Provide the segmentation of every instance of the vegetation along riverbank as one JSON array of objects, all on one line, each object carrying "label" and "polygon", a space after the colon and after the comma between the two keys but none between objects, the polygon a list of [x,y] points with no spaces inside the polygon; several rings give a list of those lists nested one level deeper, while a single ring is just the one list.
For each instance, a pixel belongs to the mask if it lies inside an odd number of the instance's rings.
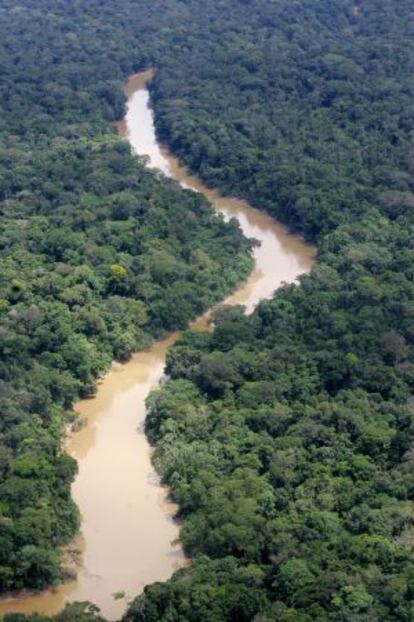
[{"label": "vegetation along riverbank", "polygon": [[[249,317],[236,308],[220,313],[213,333],[188,332],[170,351],[166,367],[171,378],[149,398],[148,436],[155,446],[154,460],[179,507],[182,544],[193,561],[166,582],[148,586],[129,607],[124,622],[171,620],[211,621],[412,620],[414,591],[413,546],[413,240],[413,11],[410,0],[367,0],[357,6],[349,0],[185,2],[161,1],[137,3],[127,0],[67,4],[27,1],[3,4],[2,64],[7,86],[2,90],[3,207],[16,251],[10,302],[2,307],[7,319],[5,352],[13,364],[1,368],[8,385],[3,413],[5,443],[1,563],[6,588],[30,583],[32,577],[56,577],[55,546],[75,530],[77,516],[68,496],[73,464],[59,453],[60,402],[66,408],[77,393],[66,375],[76,352],[86,349],[93,364],[81,364],[73,378],[85,386],[116,350],[102,339],[91,358],[83,336],[71,336],[66,346],[42,348],[44,338],[67,333],[51,311],[42,322],[60,328],[36,338],[37,312],[20,317],[29,283],[45,305],[45,291],[84,295],[43,278],[48,252],[59,269],[56,281],[70,277],[59,264],[78,265],[83,228],[105,226],[93,213],[109,203],[94,201],[78,224],[78,184],[87,206],[90,192],[114,193],[112,181],[105,185],[108,168],[118,183],[117,192],[125,192],[125,177],[137,175],[158,194],[180,191],[170,182],[160,181],[139,167],[123,144],[107,132],[110,122],[122,116],[121,80],[141,67],[158,67],[151,91],[158,133],[180,159],[210,185],[247,199],[319,244],[318,266],[297,285],[284,286]],[[205,229],[219,227],[216,261],[224,261],[222,273],[249,250],[236,229],[226,228],[238,251],[222,259],[219,241],[224,231],[202,200],[189,195],[175,203],[168,194],[166,210],[185,201],[203,206],[208,223],[193,223],[202,241]],[[48,250],[42,217],[70,229]],[[48,509],[21,512],[27,498],[38,498],[50,481]],[[169,329],[161,298],[150,317],[154,330]],[[58,620],[98,619],[98,614],[80,608],[61,614]],[[111,161],[84,173],[103,144]],[[52,516],[47,546],[32,547],[36,537],[41,538]],[[108,256],[110,265],[125,267],[116,251]],[[56,177],[66,193],[54,204]],[[177,219],[161,219],[168,233]],[[28,252],[36,270],[27,277]],[[63,395],[50,393],[63,380]],[[120,276],[115,268],[104,283]]]}]

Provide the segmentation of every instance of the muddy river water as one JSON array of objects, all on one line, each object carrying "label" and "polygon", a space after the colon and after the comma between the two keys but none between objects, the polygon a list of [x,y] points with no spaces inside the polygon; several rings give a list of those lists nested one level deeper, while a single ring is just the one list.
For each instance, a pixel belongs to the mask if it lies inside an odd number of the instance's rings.
[{"label": "muddy river water", "polygon": [[[67,440],[67,450],[79,463],[79,472],[71,490],[82,515],[81,534],[73,545],[77,555],[77,578],[53,590],[35,594],[23,594],[0,601],[0,615],[12,611],[54,614],[69,601],[91,600],[99,606],[103,614],[111,620],[119,618],[125,609],[127,599],[139,593],[147,584],[168,578],[185,560],[178,541],[179,529],[173,518],[175,510],[151,465],[151,450],[144,434],[145,400],[149,392],[159,381],[163,373],[166,351],[179,335],[175,334],[138,353],[126,364],[115,364],[100,383],[95,397],[76,404],[75,408],[86,420],[86,426]],[[128,139],[136,154],[149,156],[148,166],[157,168],[186,187],[204,194],[226,218],[236,217],[245,235],[259,240],[261,244],[254,251],[255,267],[247,282],[224,302],[231,304],[244,304],[250,312],[260,300],[269,297],[282,282],[293,282],[300,274],[309,270],[314,260],[315,250],[303,242],[300,237],[291,235],[270,217],[240,200],[222,196],[214,190],[206,188],[198,178],[190,175],[156,139],[147,85],[152,76],[151,70],[132,76],[127,85],[128,106],[125,119],[117,125],[119,133]],[[205,328],[206,321],[204,316],[192,324],[199,329]],[[113,598],[119,592],[126,594],[121,598]]]}]

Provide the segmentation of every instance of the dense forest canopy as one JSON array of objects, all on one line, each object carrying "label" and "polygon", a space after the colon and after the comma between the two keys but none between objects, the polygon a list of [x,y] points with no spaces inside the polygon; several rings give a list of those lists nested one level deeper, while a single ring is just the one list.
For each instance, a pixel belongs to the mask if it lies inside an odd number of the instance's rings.
[{"label": "dense forest canopy", "polygon": [[[121,58],[112,59],[109,49],[102,59],[106,40],[98,37],[95,52],[90,52],[98,22],[91,16],[90,28],[84,26],[86,5],[80,4],[71,17],[66,3],[3,3],[0,62],[2,66],[0,140],[0,248],[2,267],[0,278],[1,355],[0,372],[0,590],[42,588],[62,578],[59,546],[69,541],[79,525],[78,512],[70,498],[70,486],[77,464],[60,449],[63,426],[73,418],[70,408],[76,399],[94,394],[96,378],[107,370],[113,357],[125,361],[132,353],[168,331],[184,328],[189,321],[230,292],[251,269],[250,243],[243,238],[236,222],[225,223],[199,194],[181,190],[178,184],[146,169],[144,160],[134,157],[127,142],[115,135],[114,121],[124,116],[123,81],[137,65],[131,60],[124,66]],[[117,42],[121,43],[122,27],[119,23]]]},{"label": "dense forest canopy", "polygon": [[[78,255],[93,258],[104,225],[109,266],[126,268],[130,289],[115,294],[122,299],[133,334],[154,334],[163,328],[165,301],[157,296],[147,243],[128,229],[139,216],[125,197],[125,179],[134,178],[132,195],[149,185],[166,206],[188,203],[207,220],[192,223],[216,260],[233,270],[247,249],[236,231],[214,220],[204,203],[145,172],[118,139],[108,135],[109,123],[123,111],[120,82],[126,74],[145,65],[158,67],[151,89],[159,136],[207,183],[244,197],[319,243],[318,266],[296,286],[286,286],[248,317],[238,308],[218,312],[214,333],[186,333],[167,357],[170,380],[150,397],[147,432],[155,447],[155,462],[179,507],[183,546],[193,561],[164,584],[151,585],[132,603],[124,622],[220,621],[412,620],[414,596],[414,401],[412,395],[414,379],[414,174],[413,129],[414,11],[411,0],[263,0],[74,2],[70,11],[64,2],[3,3],[6,20],[1,65],[8,80],[2,98],[6,158],[2,178],[5,215],[25,287],[30,281],[30,298],[19,298],[21,285],[13,286],[11,305],[25,305],[43,284],[42,261],[54,261],[53,304],[63,308],[74,333],[90,354],[70,380],[85,387],[103,366],[102,357],[119,353],[109,337],[106,290],[117,276],[89,265],[98,283],[96,313],[108,332],[92,338],[78,324],[77,297],[85,295],[85,280],[72,281]],[[72,464],[57,452],[62,398],[48,394],[41,376],[34,409],[27,408],[32,394],[16,409],[19,375],[29,361],[44,375],[44,360],[71,360],[70,343],[40,360],[20,356],[31,344],[31,333],[7,330],[7,337],[17,333],[16,376],[11,376],[7,430],[17,430],[6,446],[5,472],[22,499],[37,484],[56,478],[63,482],[57,508],[69,508],[59,519],[59,542],[65,527],[72,534],[75,515],[66,495]],[[3,522],[5,560],[11,541],[18,557],[30,555],[19,534],[33,540],[38,515],[16,532],[13,517]],[[50,172],[52,188],[60,178],[61,148],[74,160],[79,200],[69,173],[63,201],[56,201],[44,181],[45,166]],[[33,433],[44,439],[44,452],[55,457],[40,470],[25,453],[16,473],[9,465]],[[193,267],[178,232],[163,219],[174,254],[181,292]],[[98,225],[87,212],[110,208],[96,189],[110,170],[118,186],[106,220]],[[71,234],[45,247],[45,218],[58,228],[66,221]],[[149,305],[140,295],[142,271],[131,274],[137,255],[145,265],[153,297]],[[225,234],[234,237],[235,253],[222,258],[215,243]],[[66,611],[57,619],[94,619],[99,614],[81,605],[77,612]],[[45,419],[33,416],[45,401],[51,412]],[[41,148],[43,157],[30,160],[29,144]],[[25,272],[28,252],[36,266],[29,277]],[[90,163],[89,173],[75,164],[81,156]],[[119,236],[134,246],[119,250]],[[94,157],[103,161],[96,181]],[[122,165],[111,169],[114,150]],[[235,279],[249,267],[245,258]],[[131,265],[122,262],[120,253],[130,256]],[[215,286],[219,294],[231,278]],[[9,615],[8,622],[28,619]],[[18,322],[19,312],[7,321]]]}]

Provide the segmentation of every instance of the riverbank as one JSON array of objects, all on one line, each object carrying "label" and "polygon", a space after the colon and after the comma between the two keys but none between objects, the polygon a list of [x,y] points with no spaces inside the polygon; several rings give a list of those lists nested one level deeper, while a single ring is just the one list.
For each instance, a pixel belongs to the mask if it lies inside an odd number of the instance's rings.
[{"label": "riverbank", "polygon": [[[53,614],[70,600],[90,600],[97,604],[108,619],[117,619],[125,609],[126,598],[115,599],[113,594],[123,592],[127,598],[135,595],[151,582],[166,580],[184,559],[181,548],[176,543],[180,531],[173,518],[175,510],[151,465],[151,450],[143,430],[146,411],[145,398],[162,377],[167,349],[179,336],[175,333],[134,356],[129,362],[119,366],[104,378],[95,397],[78,403],[75,410],[87,420],[87,425],[69,441],[68,451],[78,461],[79,473],[73,486],[73,497],[81,511],[83,544],[82,563],[76,580],[58,587],[54,592],[44,592],[33,597],[0,603],[0,613],[15,611]],[[254,249],[255,267],[247,281],[224,302],[228,304],[242,304],[251,312],[259,301],[269,297],[282,282],[293,282],[299,275],[309,270],[314,260],[314,249],[303,242],[300,237],[291,235],[270,217],[241,200],[222,196],[188,173],[166,149],[157,143],[147,87],[153,73],[147,71],[132,76],[127,84],[128,106],[125,121],[118,125],[118,131],[128,140],[137,154],[148,156],[148,165],[179,181],[183,187],[192,189],[206,196],[225,219],[236,218],[246,237],[258,239],[261,245]],[[200,330],[206,326],[206,315],[192,325]]]}]

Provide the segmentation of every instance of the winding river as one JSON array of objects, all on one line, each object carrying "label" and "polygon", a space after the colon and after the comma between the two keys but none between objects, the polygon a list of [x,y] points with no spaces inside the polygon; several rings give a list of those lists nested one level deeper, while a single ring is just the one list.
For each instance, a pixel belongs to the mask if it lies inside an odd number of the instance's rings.
[{"label": "winding river", "polygon": [[[127,599],[137,594],[150,582],[167,579],[178,566],[186,562],[178,541],[179,529],[173,518],[175,509],[151,464],[151,451],[143,431],[145,416],[145,398],[162,377],[167,349],[179,335],[173,334],[146,350],[138,353],[126,364],[113,364],[110,372],[101,380],[95,398],[78,402],[75,408],[86,420],[86,426],[67,440],[67,450],[79,463],[79,472],[72,489],[73,496],[80,509],[82,517],[81,534],[71,548],[72,565],[76,559],[77,578],[53,590],[35,594],[21,594],[0,601],[0,615],[9,612],[37,612],[47,614],[57,613],[68,601],[92,600],[110,621],[119,618],[125,609]],[[178,180],[182,186],[203,193],[226,218],[237,218],[245,235],[259,240],[262,244],[254,250],[255,267],[247,282],[224,302],[228,304],[244,304],[250,312],[260,300],[269,297],[282,282],[293,282],[300,274],[309,270],[314,260],[315,250],[298,237],[290,234],[270,217],[240,200],[222,196],[217,192],[204,186],[198,178],[190,175],[164,147],[157,143],[147,85],[152,76],[151,70],[131,76],[126,88],[128,103],[126,118],[118,124],[118,132],[127,138],[137,154],[150,156],[147,164]],[[207,324],[204,315],[192,325],[202,330]]]}]

